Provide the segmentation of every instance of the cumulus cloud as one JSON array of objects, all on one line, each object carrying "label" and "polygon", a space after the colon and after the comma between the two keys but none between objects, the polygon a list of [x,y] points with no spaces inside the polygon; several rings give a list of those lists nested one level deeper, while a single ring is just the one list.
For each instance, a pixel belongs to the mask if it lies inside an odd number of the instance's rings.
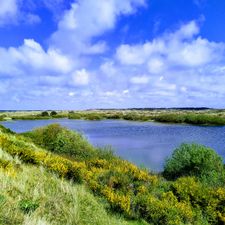
[{"label": "cumulus cloud", "polygon": [[29,71],[32,73],[36,74],[41,71],[42,72],[49,72],[49,73],[53,72],[53,74],[58,73],[68,73],[73,67],[73,63],[70,58],[64,55],[57,49],[50,48],[46,51],[42,48],[40,44],[36,42],[32,39],[25,39],[23,45],[17,48],[11,47],[7,49],[3,48],[0,48],[0,54],[1,64],[5,66],[0,66],[0,74],[5,74],[12,75],[21,74]]},{"label": "cumulus cloud", "polygon": [[167,33],[162,36],[155,39],[142,44],[134,45],[123,45],[119,46],[116,52],[116,57],[120,63],[127,65],[148,65],[149,72],[156,73],[163,72],[163,68],[165,64],[170,67],[177,66],[188,66],[186,67],[202,66],[209,63],[214,63],[220,60],[223,56],[225,47],[224,43],[218,43],[210,42],[206,39],[199,36],[197,38],[196,36],[199,32],[199,27],[195,21],[192,21],[187,24],[183,25],[180,29],[172,33]]},{"label": "cumulus cloud", "polygon": [[52,35],[51,39],[51,43],[58,46],[63,50],[67,52],[71,52],[71,46],[76,50],[75,54],[81,53],[84,54],[92,54],[103,53],[107,49],[105,41],[93,42],[92,38],[98,36],[111,29],[115,26],[117,18],[121,15],[125,14],[123,15],[134,13],[137,7],[145,4],[144,0],[126,0],[122,1],[116,0],[110,0],[106,1],[98,0],[80,0],[74,2],[71,6],[71,8],[65,12],[63,18],[59,21],[58,26],[58,30]]}]

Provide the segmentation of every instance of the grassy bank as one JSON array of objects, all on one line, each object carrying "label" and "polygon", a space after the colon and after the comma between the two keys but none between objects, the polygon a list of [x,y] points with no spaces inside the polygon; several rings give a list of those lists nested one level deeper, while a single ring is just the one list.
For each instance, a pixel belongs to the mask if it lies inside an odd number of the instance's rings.
[{"label": "grassy bank", "polygon": [[27,111],[15,112],[8,112],[0,113],[0,121],[9,120],[29,120],[52,119],[63,118],[74,119],[93,120],[116,119],[120,119],[132,121],[152,121],[166,123],[183,123],[197,125],[225,125],[225,110],[215,110],[211,109],[199,110],[184,110],[172,109],[164,110],[155,110],[97,110],[75,111],[35,111],[31,112]]},{"label": "grassy bank", "polygon": [[[2,172],[8,174],[1,177],[1,182],[4,186],[9,185],[7,189],[14,190],[2,193],[3,202],[7,199],[12,200],[11,204],[5,205],[4,209],[17,210],[18,216],[23,221],[47,220],[50,225],[54,219],[51,215],[58,211],[58,217],[62,219],[62,224],[79,224],[71,221],[78,221],[82,224],[89,224],[92,220],[97,222],[92,224],[110,224],[121,224],[125,223],[142,224],[223,224],[225,220],[225,209],[224,166],[221,158],[211,149],[198,145],[183,145],[175,150],[174,154],[166,161],[164,170],[162,174],[153,174],[149,171],[141,169],[134,165],[113,155],[110,151],[104,151],[93,147],[80,135],[58,125],[50,125],[21,135],[11,133],[9,130],[2,129],[0,136],[0,146],[2,150],[1,158],[14,161],[12,168],[5,161],[1,161]],[[49,203],[47,193],[42,194],[46,184],[46,191],[50,189],[49,185],[53,185],[56,190],[49,198]],[[59,195],[58,201],[53,198],[54,193]],[[44,184],[39,180],[41,176],[47,177],[43,179]],[[83,210],[78,211],[81,206],[85,202]],[[77,210],[76,201],[81,201]],[[85,214],[78,219],[76,215],[82,215],[81,211]],[[68,212],[72,213],[71,217],[66,216]],[[51,212],[45,213],[49,206]],[[95,212],[96,220],[91,217]],[[104,217],[98,217],[101,211]],[[26,204],[19,203],[23,199]],[[85,201],[82,196],[90,199]],[[76,194],[81,192],[81,196]],[[10,214],[8,218],[14,215]]]},{"label": "grassy bank", "polygon": [[19,224],[33,225],[34,224],[55,224],[59,225],[64,224],[72,224],[91,225],[93,224],[98,225],[102,224],[115,225],[129,225],[142,224],[128,221],[118,215],[109,214],[105,209],[104,204],[82,185],[74,184],[46,171],[43,167],[39,167],[31,165],[25,165],[19,159],[14,159],[0,149],[0,224],[12,225]]}]

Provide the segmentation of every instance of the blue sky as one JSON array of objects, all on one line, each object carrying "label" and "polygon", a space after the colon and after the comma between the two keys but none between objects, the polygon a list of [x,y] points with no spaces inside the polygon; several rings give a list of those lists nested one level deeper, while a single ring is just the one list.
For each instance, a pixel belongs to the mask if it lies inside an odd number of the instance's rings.
[{"label": "blue sky", "polygon": [[1,109],[73,109],[106,108],[149,107],[198,107],[203,106],[219,108],[225,107],[225,34],[224,26],[225,16],[225,1],[219,0],[97,0],[0,0],[0,97]]}]

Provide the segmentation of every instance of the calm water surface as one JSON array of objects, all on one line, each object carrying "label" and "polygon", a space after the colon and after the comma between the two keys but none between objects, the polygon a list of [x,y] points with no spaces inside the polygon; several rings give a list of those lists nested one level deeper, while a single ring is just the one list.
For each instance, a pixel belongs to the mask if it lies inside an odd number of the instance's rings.
[{"label": "calm water surface", "polygon": [[183,125],[172,125],[149,122],[135,122],[119,120],[88,121],[83,120],[53,119],[55,120],[32,120],[22,121],[24,120],[2,122],[3,125],[17,132],[23,132],[31,130],[31,129],[53,123],[58,123],[69,128],[83,133],[93,145],[102,147],[105,146],[112,146],[116,154],[139,165],[143,165],[153,170],[158,171],[162,170],[165,158],[171,155],[172,151],[182,143],[185,142],[196,142],[210,147],[214,149],[225,158],[225,126],[220,127],[212,126],[214,127]]}]

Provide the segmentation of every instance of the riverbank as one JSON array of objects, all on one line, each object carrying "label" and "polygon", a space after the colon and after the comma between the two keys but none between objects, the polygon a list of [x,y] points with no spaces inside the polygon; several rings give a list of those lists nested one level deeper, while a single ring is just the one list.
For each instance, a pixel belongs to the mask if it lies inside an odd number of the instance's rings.
[{"label": "riverbank", "polygon": [[0,115],[0,121],[11,120],[33,120],[61,118],[76,119],[93,120],[116,119],[120,119],[134,121],[150,121],[166,123],[173,123],[184,124],[182,123],[197,125],[216,125],[221,126],[225,125],[225,110],[209,109],[202,109],[192,110],[183,109],[185,110],[177,109],[164,109],[138,110],[132,109],[134,110],[96,110],[74,111],[31,111],[1,112]]}]

